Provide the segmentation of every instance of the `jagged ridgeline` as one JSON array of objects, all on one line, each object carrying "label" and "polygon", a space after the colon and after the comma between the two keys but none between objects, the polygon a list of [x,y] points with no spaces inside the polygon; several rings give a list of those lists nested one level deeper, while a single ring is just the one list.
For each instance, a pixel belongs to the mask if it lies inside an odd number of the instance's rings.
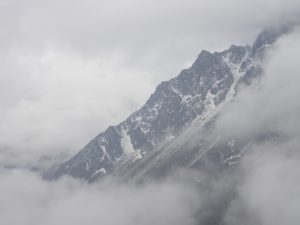
[{"label": "jagged ridgeline", "polygon": [[178,76],[168,81],[164,81],[159,85],[143,107],[138,110],[117,126],[111,126],[92,140],[72,158],[55,168],[48,171],[45,176],[50,179],[54,179],[63,175],[67,175],[88,180],[93,180],[104,175],[111,174],[125,178],[143,177],[148,175],[155,176],[161,176],[179,167],[207,168],[209,164],[219,169],[225,168],[235,165],[246,150],[247,143],[239,141],[235,137],[227,138],[221,137],[213,124],[214,118],[221,113],[223,106],[229,103],[236,96],[239,85],[249,85],[259,79],[262,73],[261,67],[266,52],[281,34],[288,32],[289,27],[265,29],[257,38],[253,46],[238,46],[232,45],[229,49],[222,52],[211,53],[203,50],[191,67],[182,71]]}]

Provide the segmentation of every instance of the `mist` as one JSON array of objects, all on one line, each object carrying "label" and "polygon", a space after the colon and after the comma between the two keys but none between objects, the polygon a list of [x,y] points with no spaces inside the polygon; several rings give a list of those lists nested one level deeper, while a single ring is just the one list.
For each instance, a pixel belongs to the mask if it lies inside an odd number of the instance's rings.
[{"label": "mist", "polygon": [[125,183],[113,179],[91,184],[68,177],[53,181],[44,181],[38,172],[70,157],[96,135],[111,125],[119,123],[142,105],[161,81],[174,77],[184,68],[189,67],[202,49],[213,51],[223,50],[233,44],[250,44],[261,29],[288,22],[295,23],[299,22],[300,0],[245,1],[231,0],[225,2],[213,1],[125,1],[67,1],[24,1],[14,0],[0,2],[0,124],[0,212],[1,224],[10,225],[49,224],[67,224],[148,225],[152,224],[175,225],[192,225],[205,224],[207,217],[220,213],[218,220],[227,225],[282,225],[293,225],[299,223],[300,195],[299,185],[300,169],[300,103],[297,99],[300,95],[299,82],[300,29],[296,26],[293,32],[282,37],[269,52],[265,63],[263,76],[257,86],[241,87],[235,100],[227,106],[217,121],[217,127],[223,135],[245,140],[254,140],[264,135],[273,137],[263,142],[254,142],[240,163],[234,183],[226,177],[208,178],[207,174],[188,170],[183,173],[162,181],[151,181],[143,184]]},{"label": "mist", "polygon": [[2,199],[0,205],[1,212],[0,215],[2,224],[10,225],[23,224],[21,225],[38,224],[44,225],[57,224],[100,224],[121,225],[134,224],[149,225],[154,223],[165,224],[185,224],[189,225],[194,223],[193,215],[197,206],[198,200],[195,189],[185,184],[172,182],[153,183],[142,186],[129,185],[121,185],[112,181],[99,184],[88,184],[80,181],[67,178],[54,182],[49,182],[42,179],[36,174],[22,170],[14,170],[6,171],[2,170],[0,175],[1,181],[0,194]]},{"label": "mist", "polygon": [[270,137],[254,143],[253,146],[249,149],[241,164],[241,168],[240,181],[237,187],[237,197],[233,199],[224,218],[225,223],[229,225],[246,224],[260,224],[264,225],[279,224],[295,224],[299,222],[300,218],[298,212],[300,205],[300,190],[297,188],[300,169],[299,159],[300,129],[299,131],[300,120],[299,115],[300,105],[296,98],[300,95],[298,84],[300,80],[299,76],[298,57],[300,53],[300,48],[299,41],[300,35],[299,28],[295,28],[293,32],[282,37],[270,51],[264,67],[264,74],[259,84],[242,89],[233,103],[229,105],[218,121],[219,129],[222,129],[226,135],[232,135],[243,140],[256,140],[260,137]]},{"label": "mist", "polygon": [[179,1],[125,1],[67,1],[45,1],[41,3],[35,0],[25,1],[1,1],[0,84],[0,128],[1,164],[20,167],[41,166],[39,162],[50,164],[66,159],[80,149],[93,137],[110,125],[119,123],[137,109],[142,106],[160,82],[176,76],[183,69],[190,66],[202,49],[213,51],[226,49],[232,44],[250,44],[263,27],[298,21],[299,1],[294,0],[282,1],[243,1],[232,0],[224,2],[203,0],[183,2]]},{"label": "mist", "polygon": [[297,57],[300,51],[300,46],[298,42],[299,38],[299,28],[295,28],[295,31],[282,37],[269,52],[264,67],[264,74],[259,84],[241,90],[234,103],[228,106],[226,111],[222,115],[219,121],[219,127],[231,135],[239,137],[247,137],[258,136],[269,132],[282,134],[290,138],[297,139],[299,134],[299,118],[298,118],[300,107],[299,101],[295,100],[300,93],[298,88],[299,76]]}]

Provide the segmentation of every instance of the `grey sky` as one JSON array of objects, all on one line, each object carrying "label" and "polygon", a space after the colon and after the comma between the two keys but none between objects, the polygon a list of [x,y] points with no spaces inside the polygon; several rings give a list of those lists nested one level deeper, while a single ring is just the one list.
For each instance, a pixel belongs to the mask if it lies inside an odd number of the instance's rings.
[{"label": "grey sky", "polygon": [[[76,151],[99,132],[123,119],[144,102],[159,82],[176,75],[182,68],[189,66],[202,49],[221,50],[232,44],[242,44],[251,43],[261,28],[283,22],[297,20],[300,4],[300,0],[244,0],[192,0],[186,1],[172,0],[97,0],[44,0],[1,0],[0,8],[0,165],[34,163],[42,156],[62,152],[70,153]],[[254,135],[262,131],[274,130],[282,132],[287,139],[283,144],[254,146],[254,153],[243,161],[244,170],[241,185],[237,187],[237,196],[231,203],[225,215],[225,224],[232,225],[241,224],[239,213],[249,213],[243,217],[242,224],[252,225],[253,219],[263,225],[296,224],[299,220],[299,149],[300,119],[298,62],[300,53],[299,30],[283,38],[275,49],[266,66],[266,73],[259,89],[245,89],[221,118],[219,126],[227,132],[244,136]],[[167,181],[137,187],[110,183],[105,186],[89,185],[67,178],[56,182],[46,182],[34,174],[24,170],[0,169],[0,211],[1,223],[8,225],[25,224],[53,224],[59,222],[65,224],[99,223],[114,225],[130,225],[138,219],[141,225],[158,224],[194,224],[194,214],[205,202],[202,198],[202,193],[211,201],[216,194],[211,189],[195,194],[196,190],[187,183]],[[214,188],[221,189],[217,180]]]},{"label": "grey sky", "polygon": [[0,3],[0,132],[0,144],[2,150],[9,149],[10,153],[16,150],[16,155],[24,157],[19,151],[26,152],[26,157],[34,156],[32,160],[45,154],[61,152],[75,152],[94,136],[109,125],[118,123],[143,104],[159,82],[177,75],[184,68],[190,65],[202,49],[221,50],[232,44],[242,44],[251,43],[261,28],[297,18],[300,2],[295,0],[277,1],[279,0],[249,1],[229,0],[225,1],[209,0],[191,0],[187,1],[173,0],[129,0],[125,1],[117,0],[58,1],[16,0],[5,0]]}]

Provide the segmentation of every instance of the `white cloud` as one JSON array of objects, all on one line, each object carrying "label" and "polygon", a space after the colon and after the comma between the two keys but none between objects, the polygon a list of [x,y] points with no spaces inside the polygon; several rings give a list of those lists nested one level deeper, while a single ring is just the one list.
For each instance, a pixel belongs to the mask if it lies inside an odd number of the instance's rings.
[{"label": "white cloud", "polygon": [[0,144],[3,153],[2,158],[14,152],[13,160],[34,162],[43,155],[53,155],[57,152],[74,152],[81,148],[89,140],[109,125],[118,123],[143,104],[158,83],[173,76],[192,62],[201,49],[220,50],[234,43],[239,44],[251,43],[258,32],[262,27],[288,20],[296,20],[300,1],[246,1],[230,0],[225,2],[215,1],[172,1],[168,0],[162,1],[135,0],[123,1],[92,0],[84,1],[38,1],[32,0],[26,1],[14,0],[1,2],[0,15],[1,35],[0,48]]},{"label": "white cloud", "polygon": [[0,206],[0,211],[1,223],[8,225],[13,225],[20,224],[24,225],[35,224],[45,225],[56,224],[74,225],[89,224],[129,225],[133,224],[148,225],[155,223],[169,225],[183,224],[190,225],[195,224],[193,216],[197,207],[198,198],[195,195],[195,190],[187,185],[180,183],[168,182],[148,184],[139,186],[129,185],[121,185],[112,183],[88,185],[75,180],[67,179],[54,182],[48,182],[42,180],[34,174],[25,171],[15,170],[8,171],[0,171],[0,177],[1,181],[0,194],[1,199]]},{"label": "white cloud", "polygon": [[242,181],[237,189],[237,197],[233,200],[228,208],[225,218],[226,224],[230,225],[247,224],[277,225],[282,224],[292,225],[298,222],[300,218],[298,212],[300,205],[300,192],[298,187],[299,183],[300,168],[299,163],[299,140],[297,146],[286,143],[264,144],[254,148],[251,155],[247,157],[243,165]]},{"label": "white cloud", "polygon": [[300,37],[300,33],[297,28],[296,31],[281,38],[269,54],[269,58],[265,64],[265,70],[263,78],[258,86],[242,89],[234,103],[228,106],[226,111],[222,114],[218,126],[227,131],[225,132],[238,137],[244,137],[248,138],[254,135],[258,136],[269,132],[283,134],[290,137],[296,135],[297,138],[300,133],[299,128],[300,121],[298,117],[300,110],[300,102],[296,100],[300,93],[298,85],[300,81],[298,65],[298,56],[300,52],[300,46],[298,42]]},{"label": "white cloud", "polygon": [[[300,52],[300,46],[298,41],[300,37],[299,29],[295,29],[295,31],[279,40],[275,47],[269,54],[268,60],[265,65],[265,71],[258,87],[251,87],[242,89],[234,102],[229,106],[220,117],[219,126],[227,135],[232,135],[240,139],[252,140],[254,144],[242,162],[242,171],[239,179],[240,183],[237,187],[237,196],[231,203],[226,216],[226,224],[231,225],[237,225],[242,223],[248,225],[256,224],[269,225],[286,224],[288,225],[297,223],[300,219],[298,211],[300,206],[300,195],[298,178],[300,174],[299,158],[300,132],[300,120],[299,116],[300,110],[300,105],[297,96],[300,96],[299,85],[299,72],[298,59]],[[271,134],[276,134],[276,138],[263,142],[255,143],[254,140],[258,137]]]},{"label": "white cloud", "polygon": [[[144,102],[158,82],[175,75],[193,60],[203,47],[211,51],[222,49],[232,44],[250,43],[261,28],[287,21],[297,21],[300,4],[299,0],[278,0],[250,1],[230,0],[221,2],[216,0],[188,1],[107,0],[67,1],[5,0],[0,3],[0,165],[12,166],[17,165],[26,166],[29,162],[47,165],[47,158],[38,159],[43,156],[54,155],[58,152],[75,152],[91,138],[109,125],[117,123]],[[236,102],[228,108],[220,123],[221,128],[234,135],[249,136],[266,131],[278,131],[285,135],[289,142],[277,146],[271,145],[255,146],[254,153],[244,163],[245,172],[236,198],[231,203],[226,216],[228,224],[244,224],[258,222],[264,225],[294,224],[299,221],[297,210],[300,206],[298,186],[299,168],[298,152],[299,140],[299,94],[298,57],[300,52],[299,31],[281,40],[266,66],[266,73],[259,89],[249,89],[242,91]],[[67,179],[48,183],[31,172],[19,170],[0,170],[0,210],[1,224],[46,224],[102,224],[117,225],[135,224],[191,224],[208,214],[222,201],[224,184],[222,180],[204,184],[204,190],[197,190],[183,182],[168,182],[147,184],[143,186],[107,184],[86,185],[74,180]]]},{"label": "white cloud", "polygon": [[[153,80],[147,72],[137,71],[133,68],[124,70],[120,67],[112,65],[113,60],[99,59],[87,60],[77,55],[61,52],[52,51],[41,58],[20,55],[15,59],[17,64],[24,69],[22,74],[15,75],[14,79],[6,82],[14,86],[13,91],[18,93],[14,100],[7,94],[11,92],[8,86],[2,91],[2,98],[8,98],[7,104],[3,104],[0,114],[0,130],[1,136],[0,141],[1,145],[9,149],[9,151],[20,150],[28,157],[29,153],[38,158],[47,153],[55,154],[59,151],[72,151],[77,150],[100,131],[113,124],[124,119],[143,102],[144,102],[153,90]],[[18,156],[24,159],[24,155],[20,152]]]}]

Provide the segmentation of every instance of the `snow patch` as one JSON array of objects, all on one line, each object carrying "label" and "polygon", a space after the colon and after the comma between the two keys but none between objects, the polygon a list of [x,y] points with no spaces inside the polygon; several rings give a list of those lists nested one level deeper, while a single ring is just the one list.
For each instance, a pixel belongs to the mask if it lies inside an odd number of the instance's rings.
[{"label": "snow patch", "polygon": [[105,157],[106,155],[108,159],[110,162],[113,162],[108,154],[106,150],[106,147],[103,145],[100,146],[104,154],[102,155],[101,159],[102,161]]},{"label": "snow patch", "polygon": [[129,157],[135,160],[140,159],[142,158],[142,154],[141,154],[140,150],[135,150],[132,144],[130,136],[128,134],[125,129],[122,129],[121,133],[122,137],[121,142],[121,146],[123,150],[123,153],[125,157]]},{"label": "snow patch", "polygon": [[246,74],[247,70],[245,71],[242,70],[241,67],[244,62],[248,57],[249,59],[249,52],[245,54],[245,55],[239,64],[236,64],[231,61],[230,58],[231,53],[230,53],[223,57],[223,60],[225,63],[230,69],[234,79],[233,83],[227,95],[227,99],[226,97],[227,102],[232,100],[236,92],[236,87],[238,83],[239,80]]},{"label": "snow patch", "polygon": [[101,168],[101,169],[95,171],[92,175],[90,179],[94,178],[96,175],[101,174],[103,175],[106,174],[106,169],[105,168]]}]

